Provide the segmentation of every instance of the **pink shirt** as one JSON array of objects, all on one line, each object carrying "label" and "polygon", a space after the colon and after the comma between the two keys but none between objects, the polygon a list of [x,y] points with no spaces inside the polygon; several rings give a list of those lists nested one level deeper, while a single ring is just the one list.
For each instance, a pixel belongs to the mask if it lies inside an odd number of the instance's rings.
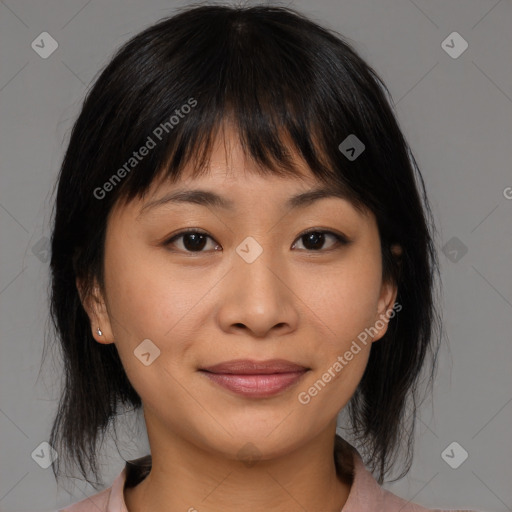
[{"label": "pink shirt", "polygon": [[[365,466],[359,453],[352,447],[354,455],[353,460],[353,478],[350,492],[347,501],[340,512],[448,512],[438,509],[428,509],[410,502],[395,495],[381,487],[372,474]],[[92,496],[59,511],[60,512],[128,512],[124,499],[123,493],[126,474],[126,466],[114,481],[112,486]],[[457,509],[457,512],[476,512],[465,510]]]}]

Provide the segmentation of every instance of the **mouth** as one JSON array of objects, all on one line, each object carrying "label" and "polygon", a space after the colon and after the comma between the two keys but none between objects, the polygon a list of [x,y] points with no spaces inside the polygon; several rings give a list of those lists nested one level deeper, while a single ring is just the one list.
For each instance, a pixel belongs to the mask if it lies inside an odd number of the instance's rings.
[{"label": "mouth", "polygon": [[263,361],[258,361],[247,359],[226,361],[212,366],[201,368],[201,370],[219,374],[257,375],[270,374],[298,372],[311,369],[284,359],[275,359]]},{"label": "mouth", "polygon": [[206,367],[199,370],[212,382],[236,394],[254,398],[264,398],[280,394],[298,382],[310,369],[292,362],[280,359],[263,361],[245,360],[233,360]]}]

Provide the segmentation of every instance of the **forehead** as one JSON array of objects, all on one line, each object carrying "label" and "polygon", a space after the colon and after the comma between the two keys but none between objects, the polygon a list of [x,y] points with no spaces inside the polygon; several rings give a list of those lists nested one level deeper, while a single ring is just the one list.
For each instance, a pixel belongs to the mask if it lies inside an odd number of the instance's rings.
[{"label": "forehead", "polygon": [[[186,188],[202,188],[206,187],[218,190],[222,189],[226,194],[230,189],[239,191],[260,185],[286,191],[293,187],[311,187],[320,182],[305,162],[294,152],[290,149],[289,153],[294,169],[286,170],[281,166],[279,174],[272,169],[263,167],[247,155],[248,151],[244,150],[240,141],[239,136],[227,119],[221,126],[213,141],[209,155],[207,165],[199,169],[198,162],[193,159],[184,164],[178,178],[169,179],[166,175],[164,167],[158,173],[146,192],[139,198],[146,200],[154,199],[162,193],[170,190]],[[287,147],[292,148],[291,140]],[[283,135],[283,140],[288,139]]]},{"label": "forehead", "polygon": [[212,143],[207,166],[198,173],[197,162],[191,161],[184,166],[180,179],[183,183],[195,181],[200,181],[203,176],[211,183],[216,183],[228,185],[232,183],[248,180],[258,181],[261,176],[285,183],[305,183],[311,185],[319,181],[303,159],[299,155],[294,148],[291,138],[283,131],[279,135],[293,165],[293,170],[284,171],[284,167],[280,166],[287,178],[283,180],[273,169],[263,167],[252,158],[248,156],[249,150],[243,146],[240,135],[228,117],[222,123],[219,130]]},{"label": "forehead", "polygon": [[[225,210],[226,212],[249,208],[268,208],[292,209],[302,206],[307,206],[322,197],[334,197],[351,202],[349,193],[338,184],[322,181],[314,174],[304,160],[290,149],[289,154],[293,168],[277,174],[274,169],[266,168],[249,157],[243,148],[237,132],[228,121],[224,123],[214,139],[206,166],[199,169],[196,162],[190,161],[185,164],[178,178],[173,180],[166,177],[165,172],[159,173],[146,192],[127,205],[130,214],[139,219],[162,204],[194,203]],[[290,140],[289,148],[293,147]]]}]

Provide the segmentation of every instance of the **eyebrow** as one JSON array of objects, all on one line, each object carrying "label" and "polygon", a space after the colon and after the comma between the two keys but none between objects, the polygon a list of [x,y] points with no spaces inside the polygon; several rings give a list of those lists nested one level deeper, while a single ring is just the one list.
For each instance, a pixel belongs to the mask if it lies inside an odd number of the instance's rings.
[{"label": "eyebrow", "polygon": [[[148,211],[168,203],[189,203],[231,211],[236,207],[234,202],[211,191],[200,189],[189,189],[171,192],[158,199],[146,203],[141,209],[137,217],[139,218]],[[335,197],[347,200],[348,196],[343,190],[323,187],[314,189],[300,193],[289,198],[284,205],[284,208],[292,209],[304,208],[321,199]]]}]

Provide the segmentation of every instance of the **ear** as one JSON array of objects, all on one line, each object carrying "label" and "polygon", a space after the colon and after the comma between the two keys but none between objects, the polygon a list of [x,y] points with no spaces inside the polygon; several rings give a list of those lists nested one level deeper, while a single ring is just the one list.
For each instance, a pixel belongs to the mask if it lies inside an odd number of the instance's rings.
[{"label": "ear", "polygon": [[[377,331],[371,342],[381,339],[387,331],[389,320],[397,313],[394,311],[401,311],[401,305],[397,305],[396,310],[392,309],[396,300],[398,288],[396,283],[390,279],[382,283],[380,294],[378,301],[374,325],[374,329]],[[400,262],[400,258],[402,254],[402,247],[398,245],[392,245],[391,250],[394,257]]]},{"label": "ear", "polygon": [[[97,342],[104,344],[109,344],[114,342],[109,313],[108,313],[105,301],[98,284],[96,280],[94,282],[93,288],[88,296],[84,296],[83,287],[81,282],[77,277],[76,284],[82,304],[90,320],[92,335]],[[98,327],[101,331],[103,335],[99,335],[97,331]]]},{"label": "ear", "polygon": [[[382,338],[387,331],[389,320],[396,314],[393,308],[397,295],[397,288],[396,284],[390,281],[387,281],[382,284],[375,317],[374,328],[377,332],[372,339],[372,343]],[[395,311],[399,311],[401,308]]]}]

